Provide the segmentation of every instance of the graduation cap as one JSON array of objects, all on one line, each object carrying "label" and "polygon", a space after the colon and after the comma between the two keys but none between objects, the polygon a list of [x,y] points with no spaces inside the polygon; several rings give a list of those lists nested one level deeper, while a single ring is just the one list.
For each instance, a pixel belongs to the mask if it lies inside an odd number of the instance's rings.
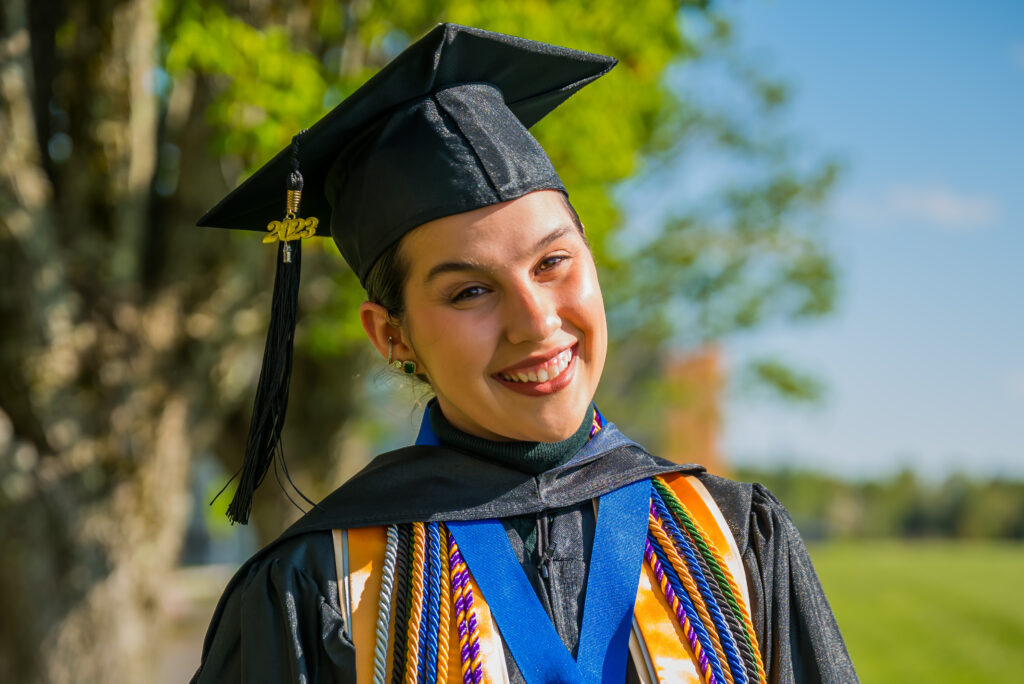
[{"label": "graduation cap", "polygon": [[292,360],[302,237],[329,232],[362,284],[376,260],[410,230],[431,220],[507,201],[544,188],[566,191],[546,154],[527,129],[581,88],[609,71],[616,59],[454,24],[440,24],[414,43],[239,186],[199,220],[197,225],[267,232],[263,242],[277,242],[279,252],[270,325],[239,484],[227,514],[233,521],[247,522],[254,490],[262,482],[278,450],[284,420]]}]

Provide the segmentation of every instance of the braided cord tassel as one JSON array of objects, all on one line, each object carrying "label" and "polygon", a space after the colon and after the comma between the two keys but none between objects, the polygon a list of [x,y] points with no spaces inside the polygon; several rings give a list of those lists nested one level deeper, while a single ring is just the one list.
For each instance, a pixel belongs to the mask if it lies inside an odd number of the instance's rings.
[{"label": "braided cord tassel", "polygon": [[466,613],[464,595],[464,585],[462,571],[464,565],[455,545],[454,538],[449,535],[449,543],[452,600],[456,615],[456,622],[460,645],[460,658],[463,680],[464,684],[471,684],[468,636],[468,628],[466,622]]},{"label": "braided cord tassel", "polygon": [[735,616],[744,626],[743,634],[746,648],[743,650],[752,654],[758,682],[766,683],[766,675],[755,631],[740,590],[721,554],[696,520],[663,479],[659,477],[651,479],[655,488],[676,519],[686,528],[688,535],[707,560],[713,575],[724,593]]},{"label": "braided cord tassel", "polygon": [[428,524],[424,524],[424,551],[423,586],[423,597],[417,641],[418,647],[416,666],[416,682],[421,684],[426,681],[425,676],[427,653],[429,648],[428,639],[428,634],[430,591],[430,565],[431,561],[429,529]]},{"label": "braided cord tassel", "polygon": [[756,663],[746,637],[746,629],[742,621],[736,617],[726,596],[719,582],[714,580],[715,575],[707,559],[694,544],[690,536],[686,534],[685,539],[694,553],[701,571],[714,598],[715,604],[718,608],[721,615],[727,625],[733,646],[739,652],[738,656],[744,667],[744,674],[748,682],[758,682],[758,676]]},{"label": "braided cord tassel", "polygon": [[403,680],[407,640],[408,612],[409,596],[411,592],[410,569],[410,560],[412,553],[412,545],[411,524],[399,524],[398,529],[399,539],[396,566],[396,588],[394,602],[395,623],[394,628],[394,643],[392,657],[392,671],[391,684],[402,684]]},{"label": "braided cord tassel", "polygon": [[428,597],[426,608],[426,647],[421,649],[423,653],[421,660],[424,661],[422,681],[429,683],[435,681],[437,670],[440,601],[441,559],[440,547],[441,543],[438,523],[433,522],[426,525],[427,544],[428,571],[427,575]]},{"label": "braided cord tassel", "polygon": [[605,420],[595,405],[594,407],[594,413],[589,433],[589,438],[591,438],[605,426]]},{"label": "braided cord tassel", "polygon": [[[712,579],[715,575],[710,564],[705,556],[693,542],[692,538],[687,534],[684,538],[690,546],[714,598],[714,602],[727,626],[731,643],[743,668],[743,675],[748,683],[757,683],[759,678],[756,661],[750,648],[745,626],[741,620],[737,618],[719,582]],[[679,523],[677,519],[672,521]]]},{"label": "braided cord tassel", "polygon": [[[706,605],[715,629],[720,637],[726,657],[723,663],[728,662],[734,676],[738,678],[741,684],[746,684],[746,670],[737,651],[732,631],[722,611],[722,607],[703,570],[695,548],[690,540],[682,534],[675,520],[668,511],[662,499],[655,493],[651,503],[657,510],[656,516],[665,530],[674,542],[676,550],[682,552],[687,561],[677,566],[681,574],[686,573],[699,588],[699,595]],[[719,589],[716,583],[715,589]]]},{"label": "braided cord tassel", "polygon": [[439,590],[440,603],[438,656],[436,684],[447,684],[449,663],[450,627],[452,600],[446,589],[450,586],[451,570],[450,572],[449,534],[446,526],[440,526],[440,544],[441,574]]},{"label": "braided cord tassel", "polygon": [[[713,574],[727,596],[731,607],[741,619],[747,611],[742,594],[721,554],[710,538],[689,510],[661,478],[655,478],[653,482],[665,506],[671,510],[676,521],[686,529],[688,535],[712,569]],[[752,630],[752,626],[744,619],[745,624]]]},{"label": "braided cord tassel", "polygon": [[457,617],[463,680],[464,684],[479,684],[482,680],[482,660],[480,652],[479,633],[476,614],[473,604],[473,593],[469,581],[468,569],[453,537],[449,534],[449,543],[452,591]]},{"label": "braided cord tassel", "polygon": [[660,561],[656,555],[649,537],[645,542],[645,558],[655,575],[661,589],[674,613],[688,641],[692,651],[698,660],[698,664],[707,684],[717,684],[714,673],[699,638],[687,613],[684,606],[670,584]]},{"label": "braided cord tassel", "polygon": [[378,614],[376,626],[376,638],[374,654],[374,684],[385,684],[387,660],[387,656],[392,595],[394,584],[398,542],[398,531],[396,525],[388,525],[384,561],[382,572],[382,585],[378,605]]},{"label": "braided cord tassel", "polygon": [[411,586],[411,604],[409,610],[408,639],[405,666],[405,684],[416,684],[417,680],[420,645],[419,634],[422,619],[424,580],[425,552],[425,536],[423,523],[413,523],[413,544]]},{"label": "braided cord tassel", "polygon": [[726,680],[722,670],[723,662],[719,658],[711,638],[708,632],[708,626],[702,621],[690,595],[685,588],[666,554],[665,550],[659,543],[656,535],[649,531],[648,538],[655,554],[661,563],[662,569],[669,584],[684,607],[686,613],[689,617],[716,679],[719,684],[724,684]]},{"label": "braided cord tassel", "polygon": [[471,671],[473,684],[480,684],[482,680],[482,656],[480,642],[480,635],[477,615],[474,605],[474,593],[469,580],[470,574],[465,562],[459,554],[463,568],[464,586],[464,599],[466,604],[467,624],[470,639]]},{"label": "braided cord tassel", "polygon": [[720,552],[696,519],[663,480],[662,478],[655,478],[653,482],[660,495],[665,506],[672,511],[674,517],[686,530],[688,535],[710,566],[713,574],[726,595],[730,606],[747,629],[756,642],[756,636],[748,614],[742,594]]},{"label": "braided cord tassel", "polygon": [[659,516],[658,509],[652,500],[649,533],[655,536],[675,574],[679,577],[685,591],[693,602],[700,618],[714,646],[716,654],[723,667],[723,672],[726,682],[734,684],[736,671],[740,674],[741,682],[745,684],[745,671],[729,640],[731,636],[723,618],[712,613],[717,609],[713,597],[708,597],[708,592],[703,592],[686,562],[679,556],[677,548],[663,526],[665,521]]},{"label": "braided cord tassel", "polygon": [[707,606],[685,564],[681,559],[667,534],[661,525],[662,521],[657,516],[655,509],[652,504],[649,522],[649,535],[653,536],[668,564],[679,579],[683,590],[691,601],[697,613],[696,619],[700,621],[707,633],[719,662],[723,667],[724,680],[730,684],[734,684],[734,680],[726,664],[727,659],[722,647],[720,636],[708,611]]},{"label": "braided cord tassel", "polygon": [[677,567],[680,572],[690,576],[699,589],[699,595],[705,603],[712,619],[713,628],[718,634],[726,657],[723,661],[723,665],[728,662],[732,675],[738,678],[741,684],[746,684],[746,670],[736,649],[734,638],[728,623],[703,571],[695,549],[687,538],[680,532],[675,520],[665,507],[664,501],[656,493],[652,498],[652,507],[656,509],[656,516],[675,544],[675,548],[686,557],[686,563],[682,563]]}]

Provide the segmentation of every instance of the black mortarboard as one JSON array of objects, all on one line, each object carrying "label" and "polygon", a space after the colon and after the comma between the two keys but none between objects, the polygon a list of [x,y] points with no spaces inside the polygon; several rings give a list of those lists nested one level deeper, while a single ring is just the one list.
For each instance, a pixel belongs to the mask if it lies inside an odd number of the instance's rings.
[{"label": "black mortarboard", "polygon": [[[565,190],[545,153],[527,129],[585,85],[609,71],[617,61],[611,58],[453,24],[440,24],[400,54],[371,79],[311,127],[202,217],[198,225],[262,231],[285,214],[284,190],[303,190],[300,213],[318,219],[320,227],[328,226],[342,254],[362,283],[376,260],[408,231],[430,220],[507,201],[539,189]],[[277,447],[284,418],[292,354],[299,261],[298,243],[281,242],[271,322],[240,483],[228,515],[241,523],[248,519],[252,492],[265,476]]]}]

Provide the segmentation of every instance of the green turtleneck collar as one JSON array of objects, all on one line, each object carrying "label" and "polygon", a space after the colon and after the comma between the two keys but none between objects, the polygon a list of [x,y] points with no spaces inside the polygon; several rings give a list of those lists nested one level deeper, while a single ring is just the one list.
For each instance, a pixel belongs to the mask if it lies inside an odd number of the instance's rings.
[{"label": "green turtleneck collar", "polygon": [[594,416],[594,406],[592,402],[581,425],[574,434],[565,440],[556,442],[493,441],[470,435],[453,426],[444,416],[435,399],[428,406],[430,422],[436,436],[442,444],[463,451],[469,452],[535,475],[565,463],[588,441]]}]

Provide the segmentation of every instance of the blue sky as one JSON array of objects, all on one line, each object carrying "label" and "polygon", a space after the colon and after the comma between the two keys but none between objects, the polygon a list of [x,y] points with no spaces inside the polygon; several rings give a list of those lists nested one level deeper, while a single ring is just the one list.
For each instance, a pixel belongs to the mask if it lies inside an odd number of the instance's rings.
[{"label": "blue sky", "polygon": [[740,45],[768,71],[793,86],[786,124],[812,149],[843,158],[846,169],[825,218],[842,274],[838,311],[824,323],[765,331],[729,344],[726,351],[733,364],[750,355],[776,353],[817,374],[829,386],[826,401],[817,408],[796,408],[732,397],[728,405],[723,448],[735,464],[768,465],[791,463],[855,476],[882,474],[907,465],[937,477],[957,469],[982,474],[1024,475],[1024,109],[1024,2],[890,2],[824,3],[799,0],[749,1],[724,5],[735,21]]}]

